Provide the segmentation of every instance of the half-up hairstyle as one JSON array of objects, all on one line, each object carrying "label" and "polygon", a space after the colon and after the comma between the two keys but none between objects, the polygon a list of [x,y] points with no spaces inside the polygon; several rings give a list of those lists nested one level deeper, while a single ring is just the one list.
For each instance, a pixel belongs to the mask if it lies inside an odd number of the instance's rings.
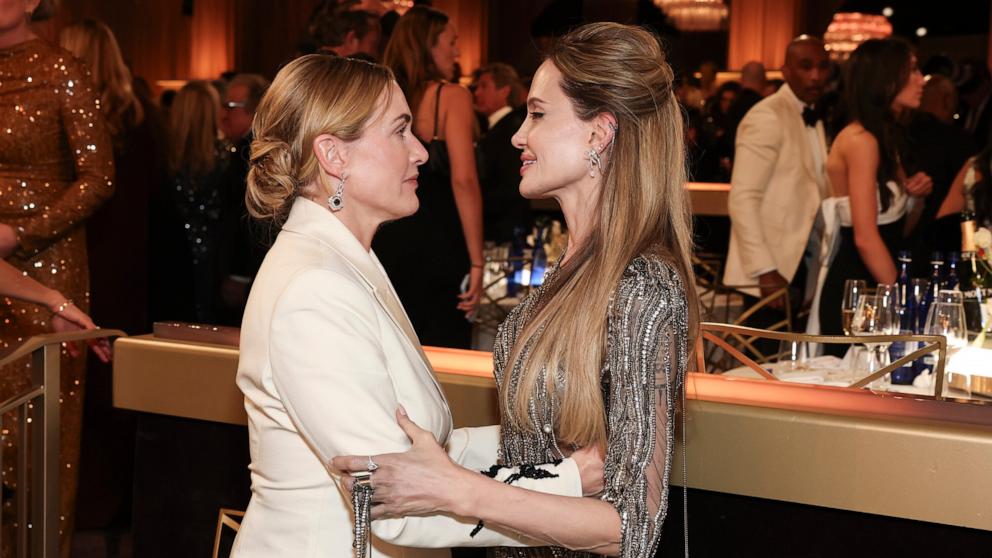
[{"label": "half-up hairstyle", "polygon": [[[691,212],[685,185],[687,178],[682,110],[673,90],[673,73],[657,36],[641,28],[614,23],[592,23],[576,29],[559,40],[548,57],[562,74],[560,85],[580,119],[588,121],[605,112],[614,116],[617,123],[613,145],[604,152],[600,198],[593,204],[598,210],[588,240],[564,266],[544,298],[547,302],[523,328],[506,365],[508,370],[524,357],[518,390],[501,392],[501,408],[514,425],[529,431],[537,428],[530,420],[527,407],[545,367],[548,392],[560,399],[557,434],[560,441],[583,446],[607,442],[600,375],[605,358],[609,304],[627,266],[639,255],[654,255],[667,261],[681,275],[689,308],[690,346],[694,339],[698,315],[691,262],[692,244]],[[563,388],[555,388],[555,370],[564,370]],[[523,347],[532,345],[528,357],[521,356]]]},{"label": "half-up hairstyle", "polygon": [[257,219],[273,221],[279,227],[285,219],[290,207],[302,188],[316,181],[325,180],[312,146],[315,139],[322,134],[331,134],[345,141],[359,139],[379,107],[379,98],[383,91],[387,94],[385,106],[390,102],[392,75],[388,67],[359,60],[315,54],[297,58],[281,69],[259,104],[252,125],[254,139],[251,145],[246,197],[249,213]]}]

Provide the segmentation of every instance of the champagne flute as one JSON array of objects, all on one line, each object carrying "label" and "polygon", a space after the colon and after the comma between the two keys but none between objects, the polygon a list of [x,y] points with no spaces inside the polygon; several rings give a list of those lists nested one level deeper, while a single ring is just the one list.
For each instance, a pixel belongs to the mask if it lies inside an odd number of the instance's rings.
[{"label": "champagne flute", "polygon": [[842,315],[842,328],[845,335],[852,335],[851,324],[854,314],[858,306],[859,297],[865,293],[866,289],[866,282],[863,280],[845,280],[844,292],[841,311]]}]

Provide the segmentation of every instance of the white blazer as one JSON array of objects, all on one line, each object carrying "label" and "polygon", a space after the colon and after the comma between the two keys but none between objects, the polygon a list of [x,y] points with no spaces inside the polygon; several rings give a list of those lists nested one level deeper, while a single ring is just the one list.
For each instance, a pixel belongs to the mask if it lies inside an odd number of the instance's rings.
[{"label": "white blazer", "polygon": [[[815,130],[819,145],[821,165],[817,165],[802,117],[801,103],[786,83],[774,94],[757,103],[745,116],[737,130],[735,157],[728,203],[731,225],[731,232],[724,281],[729,286],[757,284],[759,274],[769,270],[777,270],[786,280],[791,281],[803,257],[822,199],[829,196],[829,183],[826,173],[827,148],[822,122],[817,123]],[[759,297],[757,288],[741,290]]]},{"label": "white blazer", "polygon": [[[251,456],[252,497],[231,554],[238,558],[352,557],[352,513],[349,495],[325,466],[334,456],[405,452],[411,444],[395,421],[395,409],[402,403],[413,422],[435,434],[456,462],[473,469],[486,469],[496,461],[498,427],[453,430],[448,405],[411,325],[380,263],[327,208],[299,197],[261,267],[249,297],[242,324],[237,384],[245,395]],[[487,529],[470,538],[476,519],[438,515],[374,521],[373,556],[397,558],[449,556],[448,551],[403,547],[519,546],[531,543],[520,536]],[[561,495],[581,496],[581,482],[575,462],[566,460],[558,466],[545,466],[559,477],[525,482],[521,486]],[[411,249],[428,249],[419,245],[411,238]]]}]

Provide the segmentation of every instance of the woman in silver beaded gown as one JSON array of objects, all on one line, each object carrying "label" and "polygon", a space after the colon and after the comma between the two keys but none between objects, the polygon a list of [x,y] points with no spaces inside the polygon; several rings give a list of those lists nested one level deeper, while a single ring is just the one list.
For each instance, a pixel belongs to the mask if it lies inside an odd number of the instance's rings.
[{"label": "woman in silver beaded gown", "polygon": [[[512,141],[523,150],[520,191],[528,198],[555,198],[562,207],[570,232],[568,249],[543,286],[530,294],[501,325],[493,355],[502,412],[500,462],[482,474],[457,467],[429,435],[400,414],[398,419],[414,443],[408,453],[373,456],[373,518],[444,513],[479,519],[479,525],[518,533],[545,543],[543,548],[497,548],[496,557],[582,557],[594,554],[644,558],[655,555],[667,509],[677,410],[697,315],[691,268],[691,224],[685,185],[682,114],[672,89],[672,71],[655,36],[639,28],[611,23],[595,23],[579,28],[562,38],[536,73],[528,100],[529,116]],[[560,460],[578,448],[600,447],[605,460],[604,487],[594,498],[544,495],[512,486],[513,477],[527,476],[528,467]],[[367,456],[336,457],[333,466],[354,472],[367,467]],[[519,467],[519,473],[501,483],[489,479],[505,467]]]}]

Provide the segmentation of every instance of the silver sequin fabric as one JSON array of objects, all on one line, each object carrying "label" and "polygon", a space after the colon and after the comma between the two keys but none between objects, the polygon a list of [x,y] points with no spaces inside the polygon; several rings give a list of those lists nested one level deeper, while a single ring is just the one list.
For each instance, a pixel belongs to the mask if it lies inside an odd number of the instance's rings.
[{"label": "silver sequin fabric", "polygon": [[[605,489],[600,498],[616,507],[621,519],[621,556],[625,558],[653,558],[659,541],[668,506],[669,480],[673,456],[676,403],[682,388],[687,362],[688,312],[683,282],[673,265],[656,256],[641,255],[629,265],[613,295],[609,307],[606,357],[601,374],[608,440],[605,461]],[[555,438],[557,414],[553,394],[547,394],[543,378],[537,382],[539,391],[529,404],[532,422],[542,426],[533,433],[504,423],[501,427],[500,459],[503,465],[541,464],[560,459],[564,455]],[[514,309],[500,327],[494,349],[494,368],[499,389],[517,389],[521,366],[506,370],[507,360],[522,328],[536,311],[544,289],[538,288]],[[538,548],[499,548],[494,551],[497,558],[523,558],[544,557],[567,558],[591,557],[597,555],[555,547]],[[558,389],[567,382],[567,370],[558,370],[555,376]],[[555,280],[553,271],[545,285]]]}]

